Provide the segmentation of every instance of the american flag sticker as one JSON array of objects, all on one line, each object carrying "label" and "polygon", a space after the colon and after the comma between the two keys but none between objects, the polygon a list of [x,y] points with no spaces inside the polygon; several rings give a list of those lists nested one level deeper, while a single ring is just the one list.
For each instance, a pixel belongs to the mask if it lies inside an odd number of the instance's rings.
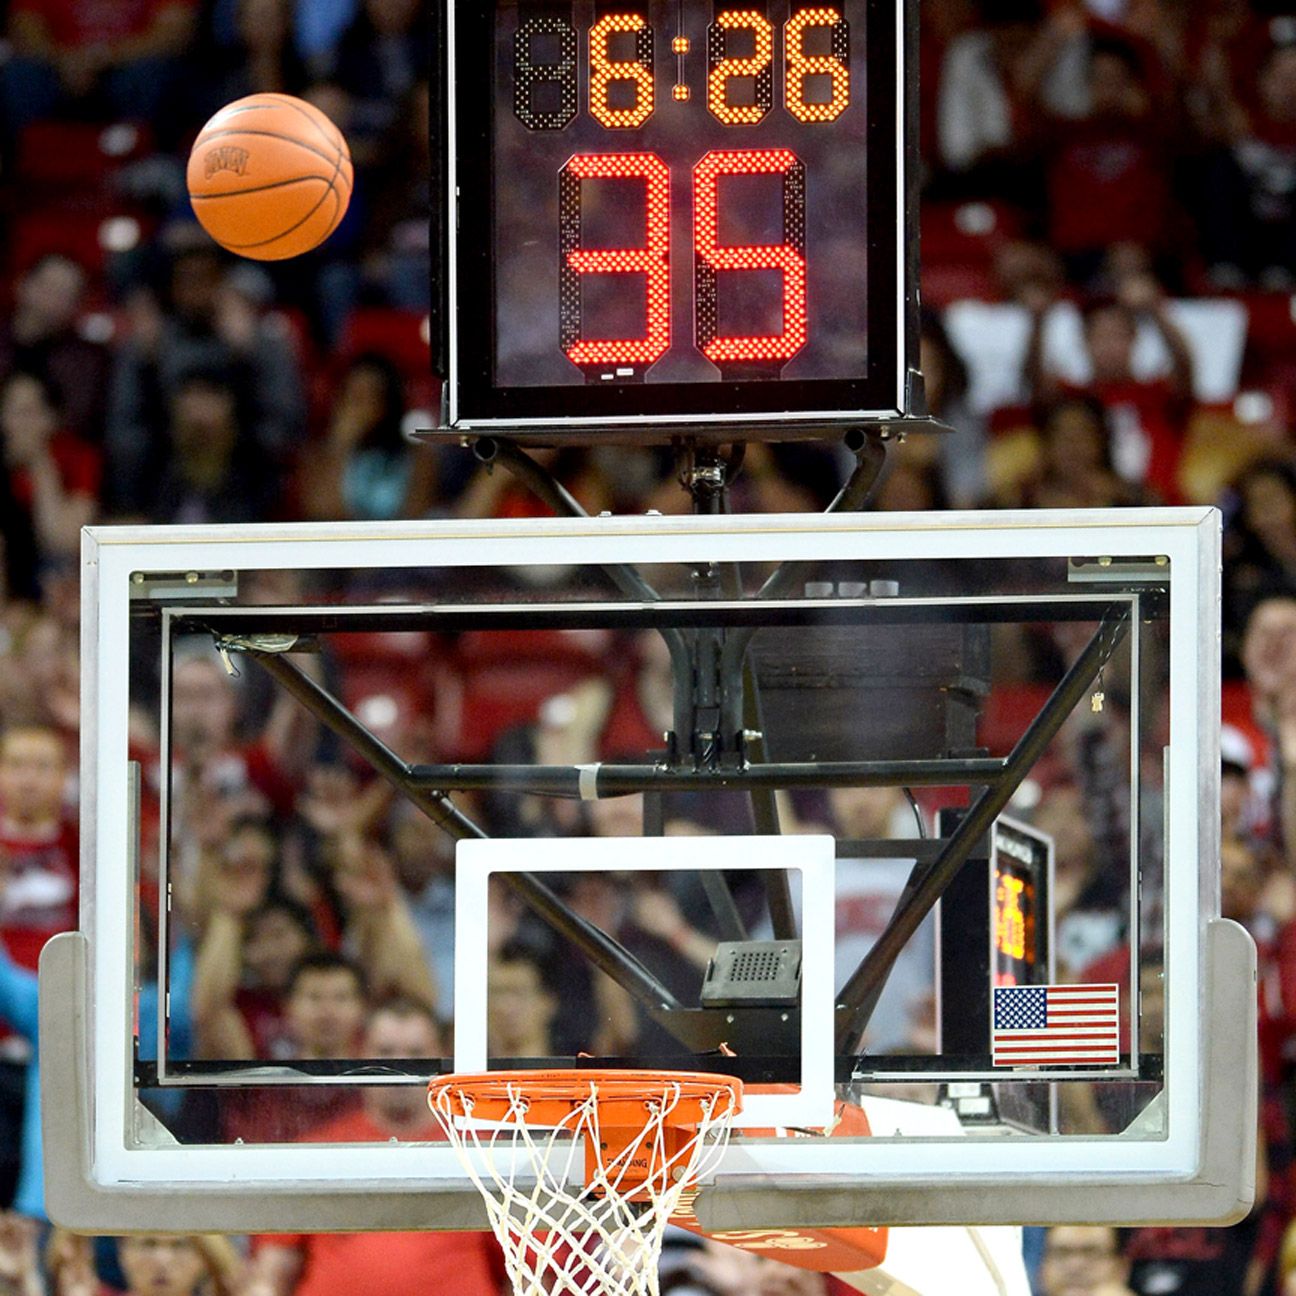
[{"label": "american flag sticker", "polygon": [[1114,1065],[1119,1063],[1119,1013],[1117,984],[997,987],[992,990],[992,1064],[1001,1067],[1034,1067],[1060,1065]]}]

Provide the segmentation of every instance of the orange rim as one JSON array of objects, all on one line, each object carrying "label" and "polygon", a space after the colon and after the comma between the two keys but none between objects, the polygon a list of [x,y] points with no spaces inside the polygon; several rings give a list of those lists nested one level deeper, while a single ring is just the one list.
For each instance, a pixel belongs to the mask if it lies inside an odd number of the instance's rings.
[{"label": "orange rim", "polygon": [[[661,1120],[664,1127],[690,1127],[710,1113],[719,1098],[724,1109],[731,1101],[734,1113],[741,1110],[743,1083],[736,1077],[714,1073],[589,1068],[585,1069],[501,1071],[472,1074],[452,1074],[429,1081],[430,1101],[447,1096],[453,1117],[472,1117],[497,1122],[511,1117],[523,1125],[560,1126],[593,1096],[604,1124],[622,1127],[644,1118],[649,1106],[667,1100],[671,1105]],[[521,1094],[525,1107],[518,1109],[514,1096]]]}]

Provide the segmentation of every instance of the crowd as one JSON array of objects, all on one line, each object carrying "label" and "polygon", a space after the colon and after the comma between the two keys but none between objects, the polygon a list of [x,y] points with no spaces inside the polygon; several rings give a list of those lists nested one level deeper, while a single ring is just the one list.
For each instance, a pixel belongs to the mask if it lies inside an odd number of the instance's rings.
[{"label": "crowd", "polygon": [[[76,925],[78,900],[78,533],[83,524],[534,516],[545,509],[503,472],[478,471],[466,451],[417,448],[406,438],[438,398],[429,362],[429,68],[420,0],[7,0],[0,82],[0,1159],[0,1292],[359,1296],[422,1288],[494,1296],[504,1279],[493,1243],[477,1235],[128,1239],[110,1247],[44,1229],[31,1050],[37,953],[50,934]],[[1264,1156],[1256,1212],[1230,1231],[1055,1229],[1033,1242],[1040,1296],[1294,1296],[1296,1248],[1283,1239],[1296,1208],[1291,1156],[1296,1005],[1296,366],[1296,19],[1279,0],[939,0],[921,5],[924,300],[922,362],[931,409],[955,431],[894,447],[875,506],[902,509],[1218,504],[1225,513],[1223,911],[1251,929],[1261,949]],[[443,834],[348,763],[292,704],[230,675],[198,645],[176,656],[173,697],[175,926],[169,951],[172,1056],[229,1059],[442,1057],[452,1001],[453,854]],[[671,720],[670,666],[657,638],[520,636],[446,645],[427,635],[341,638],[318,670],[405,756],[571,761],[652,749]],[[261,90],[299,93],[326,110],[349,137],[358,173],[352,211],[325,249],[281,266],[231,261],[196,229],[184,193],[183,156],[202,121],[230,97]],[[500,1054],[634,1051],[647,1029],[611,981],[554,959],[510,892],[491,893],[491,1034]],[[421,1139],[433,1134],[419,1088],[384,1087],[343,1096],[150,1098],[167,1123],[192,1139]],[[1055,836],[1072,975],[1118,950],[1123,914],[1098,882],[1102,852],[1081,735],[1036,821]],[[695,967],[709,949],[695,895],[655,880],[630,889],[592,876],[572,884],[569,903],[663,966]],[[550,455],[549,467],[590,513],[688,509],[669,458],[620,447]],[[817,511],[830,500],[847,465],[832,448],[753,445],[733,489],[734,511]],[[685,1247],[662,1280],[676,1296],[826,1296],[827,1281],[724,1248]],[[463,803],[496,833],[637,833],[642,805],[481,798]],[[842,836],[911,836],[913,811],[898,795],[857,793],[816,809]],[[932,1026],[919,996],[879,1013],[875,1047],[921,1047]],[[861,871],[851,935],[867,939],[872,906],[899,884]],[[157,716],[140,713],[132,754],[157,771]],[[293,597],[296,573],[276,573],[251,598]],[[157,1047],[141,995],[141,1058]]]}]

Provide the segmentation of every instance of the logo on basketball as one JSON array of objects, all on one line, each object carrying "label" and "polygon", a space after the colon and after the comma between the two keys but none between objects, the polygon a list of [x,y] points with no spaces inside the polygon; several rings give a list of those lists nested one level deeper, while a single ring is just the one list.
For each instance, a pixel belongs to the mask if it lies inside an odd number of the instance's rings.
[{"label": "logo on basketball", "polygon": [[210,179],[219,172],[230,171],[241,176],[245,174],[249,155],[248,149],[232,146],[220,146],[207,151],[204,156],[205,178]]},{"label": "logo on basketball", "polygon": [[735,1230],[712,1233],[708,1236],[745,1250],[772,1250],[797,1251],[822,1249],[828,1246],[827,1241],[805,1235],[795,1230],[787,1229],[751,1230]]}]

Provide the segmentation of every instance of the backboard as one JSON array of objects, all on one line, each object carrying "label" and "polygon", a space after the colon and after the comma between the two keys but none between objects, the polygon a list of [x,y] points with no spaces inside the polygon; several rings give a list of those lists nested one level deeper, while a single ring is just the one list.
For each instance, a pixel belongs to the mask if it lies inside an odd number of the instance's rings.
[{"label": "backboard", "polygon": [[589,519],[213,528],[92,528],[84,541],[83,931],[51,941],[42,963],[41,1047],[49,1212],[72,1227],[116,1233],[153,1227],[161,1200],[175,1229],[285,1232],[482,1225],[479,1198],[419,1110],[428,1077],[457,1069],[604,1066],[726,1071],[744,1079],[751,1108],[693,1209],[710,1231],[874,1225],[1233,1219],[1247,1208],[1254,1185],[1254,953],[1244,931],[1220,916],[1217,826],[1219,518],[1213,510]]},{"label": "backboard", "polygon": [[842,0],[832,6],[782,0],[752,6],[708,0],[636,0],[624,5],[495,0],[484,5],[447,5],[440,34],[445,204],[439,224],[446,273],[438,281],[438,370],[446,379],[438,437],[507,436],[531,443],[794,440],[925,415],[918,361],[915,184],[916,8],[911,0]]}]

